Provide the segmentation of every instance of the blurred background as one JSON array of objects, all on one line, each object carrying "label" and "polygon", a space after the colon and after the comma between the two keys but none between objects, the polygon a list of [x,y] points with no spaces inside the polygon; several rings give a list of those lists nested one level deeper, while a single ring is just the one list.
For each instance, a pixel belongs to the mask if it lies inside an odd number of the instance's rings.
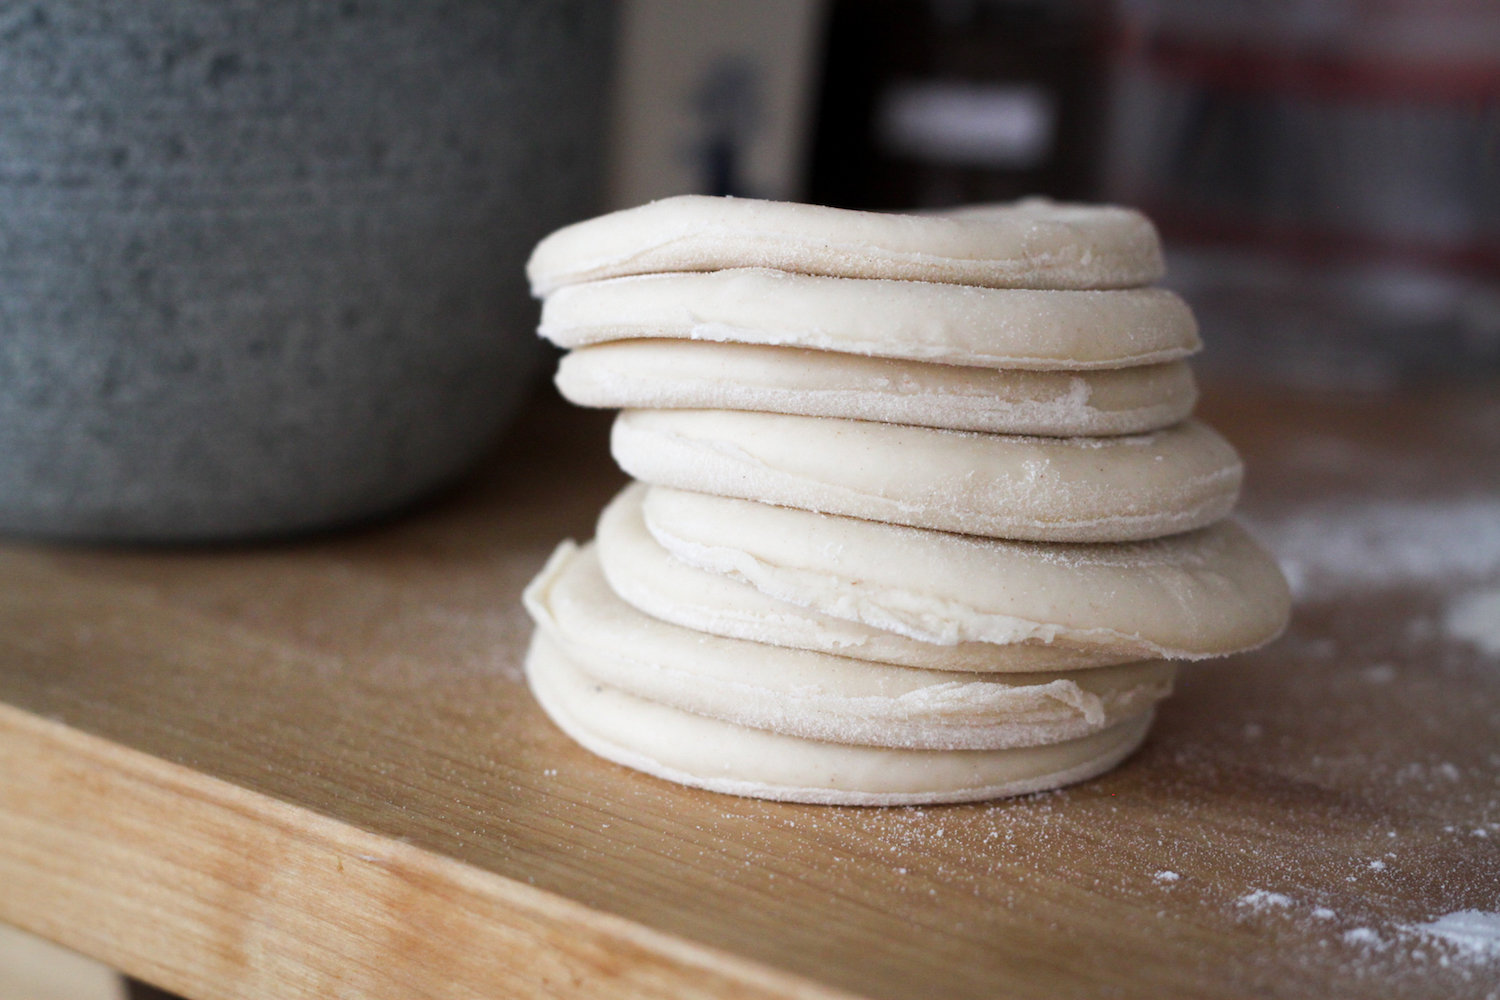
[{"label": "blurred background", "polygon": [[1158,222],[1169,249],[1169,280],[1198,310],[1209,346],[1200,364],[1206,371],[1294,384],[1378,387],[1428,376],[1500,370],[1500,4],[1482,0],[777,0],[695,3],[684,0],[632,0],[623,7],[610,144],[609,208],[685,191],[802,200],[865,209],[931,207],[1040,194],[1066,199],[1115,200],[1143,208]]},{"label": "blurred background", "polygon": [[402,0],[206,0],[121,7],[106,0],[35,0],[0,12],[0,533],[94,540],[183,541],[268,537],[385,515],[457,479],[490,448],[547,368],[521,266],[543,233],[599,211],[689,192],[811,201],[861,209],[930,208],[1035,195],[1139,205],[1160,224],[1169,253],[1169,282],[1195,306],[1209,344],[1198,370],[1247,382],[1368,388],[1500,370],[1500,2],[1484,0],[458,0],[413,5]]},{"label": "blurred background", "polygon": [[[0,22],[0,56],[10,117],[0,123],[0,178],[9,204],[30,212],[46,191],[75,209],[83,192],[121,192],[124,222],[139,230],[142,151],[164,149],[162,204],[181,191],[187,165],[214,182],[247,172],[279,198],[290,191],[314,207],[330,202],[341,177],[364,184],[327,229],[370,258],[365,197],[415,199],[410,176],[432,174],[444,183],[429,198],[460,226],[417,225],[414,261],[429,261],[428,245],[512,283],[471,308],[474,350],[491,353],[501,312],[518,351],[532,348],[518,262],[488,255],[491,234],[516,228],[517,256],[550,224],[685,191],[798,200],[865,209],[931,207],[1036,194],[1139,205],[1158,222],[1169,250],[1169,281],[1196,307],[1208,346],[1199,370],[1229,378],[1311,386],[1374,388],[1500,371],[1500,3],[1484,0],[657,0],[533,4],[524,34],[453,29],[505,3],[458,5],[420,32],[396,22],[405,60],[341,60],[351,85],[358,66],[380,66],[397,112],[382,113],[359,87],[373,140],[352,127],[312,162],[244,159],[237,146],[193,148],[145,134],[176,119],[114,114],[108,102],[120,86],[96,73],[101,47],[82,65],[55,57],[70,19],[110,11],[107,3],[8,5]],[[136,450],[162,451],[160,403],[199,394],[205,413],[224,410],[225,389],[203,373],[271,370],[266,338],[247,340],[241,357],[175,334],[150,269],[112,259],[123,302],[133,286],[155,311],[127,330],[75,322],[82,347],[26,383],[25,336],[45,361],[76,309],[76,294],[47,322],[0,327],[0,387],[23,417],[0,423],[5,454],[32,453],[47,471],[75,452],[90,469],[132,468],[91,457],[138,422],[147,430]],[[237,114],[278,127],[308,87],[275,88],[245,34],[272,8],[305,39],[333,4],[211,4],[224,26],[185,35],[163,5],[146,8],[166,25],[118,58],[168,110],[222,125],[233,85],[247,89]],[[107,969],[0,928],[0,997],[121,997],[122,985]],[[452,409],[454,372],[477,371],[472,397],[488,402],[506,369],[541,377],[532,361],[454,354],[430,400],[390,407],[402,429]],[[557,57],[567,87],[488,54],[469,68],[478,84],[464,88],[439,43],[454,34],[471,55],[492,34],[494,51]],[[520,110],[562,150],[518,149],[486,119],[465,132],[463,110],[488,95],[494,106]],[[407,336],[427,369],[436,305],[403,328],[367,333],[357,312],[341,314],[351,357],[385,356],[368,345]],[[309,355],[308,378],[358,370],[320,360],[337,324],[314,315],[304,334],[271,316],[290,371],[296,350]],[[336,9],[349,33],[415,16],[416,5],[347,2]],[[58,492],[55,533],[105,538],[118,513],[75,515],[74,494]],[[559,173],[589,174],[592,200],[559,188],[546,220],[511,218]],[[134,384],[103,365],[100,344],[141,342]],[[285,421],[306,438],[351,420],[288,406]],[[526,81],[587,111],[554,116],[546,99],[516,99]],[[100,431],[78,424],[85,405],[61,393],[74,379],[79,400],[105,399]],[[286,288],[270,279],[232,302],[284,304]],[[34,499],[40,473],[21,465],[9,477],[15,498]],[[107,497],[145,488],[122,473],[95,490]],[[35,169],[37,137],[56,133],[59,153]],[[106,17],[92,32],[109,43],[133,37]],[[63,277],[98,286],[70,249]],[[119,521],[121,538],[155,537],[152,523]],[[23,84],[40,112],[16,128]],[[581,166],[604,138],[602,176]],[[241,240],[225,267],[239,276],[248,259]],[[314,121],[312,150],[329,145],[327,122]],[[381,439],[395,471],[412,478],[395,446]],[[256,387],[252,410],[282,419]],[[403,80],[433,81],[426,64],[442,67],[429,94]],[[320,407],[331,397],[323,380],[307,382]],[[88,117],[83,128],[51,115],[58,109]],[[97,109],[79,98],[91,85],[104,94]],[[457,253],[456,230],[484,253]],[[7,214],[6,241],[29,235]],[[266,126],[275,151],[290,146],[284,134]],[[170,418],[196,448],[193,422]],[[44,530],[16,515],[6,529]],[[208,242],[184,250],[188,263],[204,255]],[[390,363],[406,385],[414,366]],[[333,302],[320,278],[312,297]],[[596,109],[595,80],[609,97]]]}]

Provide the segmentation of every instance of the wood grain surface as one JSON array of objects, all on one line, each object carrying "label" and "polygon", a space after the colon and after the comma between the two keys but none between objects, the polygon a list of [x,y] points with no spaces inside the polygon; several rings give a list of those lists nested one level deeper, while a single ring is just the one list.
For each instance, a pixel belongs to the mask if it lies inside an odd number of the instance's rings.
[{"label": "wood grain surface", "polygon": [[1328,997],[1492,997],[1500,993],[1500,966],[1416,929],[1446,912],[1500,909],[1500,655],[1454,610],[1500,590],[1500,385],[1344,396],[1207,388],[1200,412],[1240,446],[1250,467],[1244,514],[1287,563],[1300,598],[1292,631],[1266,650],[1188,669],[1144,749],[1111,775],[1062,792],[976,805],[899,810],[796,806],[726,797],[673,786],[597,760],[562,737],[537,710],[519,676],[528,627],[517,595],[561,537],[588,537],[597,509],[625,481],[606,456],[607,416],[570,410],[543,394],[482,474],[422,509],[362,529],[260,547],[109,551],[13,543],[0,549],[0,918],[192,997]]}]

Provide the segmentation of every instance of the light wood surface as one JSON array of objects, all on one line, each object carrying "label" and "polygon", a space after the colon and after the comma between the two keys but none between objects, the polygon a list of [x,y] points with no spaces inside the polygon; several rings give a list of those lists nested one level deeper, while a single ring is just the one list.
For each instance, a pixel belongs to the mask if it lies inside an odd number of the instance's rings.
[{"label": "light wood surface", "polygon": [[1244,510],[1300,573],[1301,600],[1290,635],[1261,652],[1190,668],[1143,750],[1114,773],[1064,792],[972,806],[890,810],[794,806],[724,797],[664,784],[590,757],[549,726],[519,681],[528,629],[517,594],[560,537],[588,537],[598,508],[624,480],[606,458],[606,419],[539,398],[492,466],[444,498],[377,526],[274,545],[144,552],[11,544],[0,549],[0,918],[191,997],[1241,997],[1486,997],[1500,989],[1500,964],[1474,959],[1407,928],[1453,910],[1500,910],[1500,661],[1444,624],[1455,602],[1500,584],[1483,545],[1449,537],[1500,499],[1500,385],[1342,397],[1207,389],[1200,412],[1242,448],[1250,470]]}]

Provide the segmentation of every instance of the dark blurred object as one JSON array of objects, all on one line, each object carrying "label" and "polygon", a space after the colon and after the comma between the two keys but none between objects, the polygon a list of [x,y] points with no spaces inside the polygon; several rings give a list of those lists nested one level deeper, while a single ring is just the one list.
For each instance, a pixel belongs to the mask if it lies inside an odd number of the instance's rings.
[{"label": "dark blurred object", "polygon": [[1477,0],[1283,0],[1275,3],[1129,0],[1121,5],[1109,195],[1144,207],[1162,227],[1171,256],[1169,281],[1191,300],[1208,332],[1208,366],[1298,381],[1381,384],[1416,375],[1500,366],[1500,4]]},{"label": "dark blurred object", "polygon": [[695,151],[701,164],[702,193],[718,196],[753,196],[742,178],[744,151],[750,144],[759,124],[761,100],[760,68],[748,58],[729,56],[711,67],[694,90],[692,104],[701,123],[703,138]]},{"label": "dark blurred object", "polygon": [[788,200],[804,197],[806,150],[811,133],[813,75],[824,11],[824,0],[762,0],[708,3],[691,0],[630,0],[616,5],[621,17],[616,72],[612,86],[608,207],[623,209],[668,196],[694,193]]},{"label": "dark blurred object", "polygon": [[138,980],[128,978],[124,981],[128,1000],[184,1000],[179,996]]},{"label": "dark blurred object", "polygon": [[852,208],[928,207],[1011,199],[1035,193],[1080,200],[1093,197],[1098,189],[1106,30],[1102,4],[1071,0],[836,0],[830,11],[810,178],[810,197],[814,202]]}]

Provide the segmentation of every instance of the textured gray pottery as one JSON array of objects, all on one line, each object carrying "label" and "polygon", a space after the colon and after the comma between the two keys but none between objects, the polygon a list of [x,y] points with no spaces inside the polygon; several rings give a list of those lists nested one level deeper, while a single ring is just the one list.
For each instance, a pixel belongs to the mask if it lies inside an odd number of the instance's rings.
[{"label": "textured gray pottery", "polygon": [[102,0],[0,6],[0,531],[53,537],[158,541],[250,537],[321,527],[388,511],[455,477],[493,441],[535,369],[534,306],[526,297],[521,266],[537,237],[592,210],[612,9],[607,0],[356,0],[203,0],[137,3]]}]

